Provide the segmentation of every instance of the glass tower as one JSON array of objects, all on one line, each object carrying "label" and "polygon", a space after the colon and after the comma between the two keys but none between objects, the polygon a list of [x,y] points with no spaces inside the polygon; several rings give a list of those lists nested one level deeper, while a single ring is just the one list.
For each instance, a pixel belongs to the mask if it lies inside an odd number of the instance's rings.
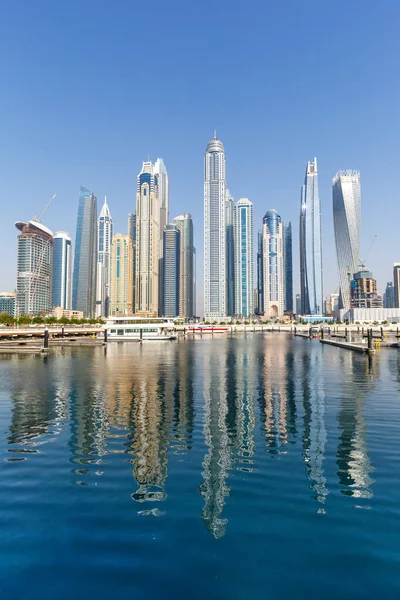
[{"label": "glass tower", "polygon": [[225,208],[226,222],[226,279],[227,283],[226,290],[226,314],[231,317],[238,310],[235,310],[235,262],[234,239],[234,200],[227,189],[226,192],[226,196],[227,196]]},{"label": "glass tower", "polygon": [[81,186],[79,198],[75,244],[73,283],[72,308],[75,310],[82,311],[85,317],[90,318],[95,317],[96,295],[97,253],[97,198],[90,190],[83,186]]},{"label": "glass tower", "polygon": [[179,290],[179,317],[189,319],[194,316],[194,257],[193,234],[193,222],[190,214],[183,214],[178,216],[174,220],[174,225],[180,230],[180,258],[179,275],[180,279]]},{"label": "glass tower", "polygon": [[254,267],[253,226],[253,205],[248,199],[242,198],[234,205],[234,256],[235,274],[234,278],[235,284],[235,313],[247,317],[254,314]]},{"label": "glass tower", "polygon": [[351,306],[351,280],[354,273],[358,271],[358,267],[360,243],[360,210],[361,206],[360,183],[360,171],[339,171],[333,179],[333,215],[340,290],[339,307],[348,310]]},{"label": "glass tower", "polygon": [[69,234],[65,232],[57,232],[54,237],[53,254],[52,285],[52,306],[61,308],[67,310],[71,310],[72,294],[72,243]]},{"label": "glass tower", "polygon": [[394,297],[394,302],[395,300],[394,308],[400,308],[400,263],[396,262],[395,264],[394,262],[393,273],[393,277]]},{"label": "glass tower", "polygon": [[96,316],[108,316],[110,289],[110,254],[113,235],[113,222],[107,202],[107,197],[105,196],[104,203],[98,219],[97,261],[104,267],[98,269],[98,276],[103,280],[97,283],[98,292],[96,298]]},{"label": "glass tower", "polygon": [[269,210],[265,215],[263,221],[263,281],[264,289],[263,293],[264,305],[264,316],[274,318],[282,316],[284,312],[284,273],[283,250],[283,235],[281,218],[278,214],[276,210]]},{"label": "glass tower", "polygon": [[383,304],[384,308],[395,308],[395,298],[394,287],[392,282],[387,282],[387,283],[383,298]]},{"label": "glass tower", "polygon": [[31,315],[50,312],[52,305],[52,273],[53,251],[53,234],[49,229],[40,223],[33,220],[27,223],[19,222],[15,223],[16,228],[21,232],[18,238],[17,275],[16,315]]},{"label": "glass tower", "polygon": [[317,161],[315,157],[313,162],[308,162],[306,172],[304,184],[301,189],[300,234],[300,269],[302,315],[323,315],[323,289],[322,254],[321,212],[318,188],[318,180]]},{"label": "glass tower", "polygon": [[224,146],[215,134],[213,139],[207,144],[204,160],[204,284],[204,311],[206,320],[213,320],[223,318],[226,314],[227,307],[226,302],[226,221],[225,215],[226,197],[225,162]]},{"label": "glass tower", "polygon": [[291,222],[283,222],[283,241],[284,263],[284,312],[293,312],[293,277],[292,254],[292,229]]},{"label": "glass tower", "polygon": [[163,313],[164,316],[173,318],[178,316],[179,312],[179,307],[180,285],[180,241],[181,235],[180,230],[175,224],[169,224],[164,227],[163,242],[163,255],[164,259],[163,263],[164,271],[164,275],[163,279],[164,285],[164,291],[163,296],[164,300]]},{"label": "glass tower", "polygon": [[258,230],[257,253],[257,284],[258,306],[258,314],[262,314],[264,309],[263,288],[263,242],[262,231]]}]

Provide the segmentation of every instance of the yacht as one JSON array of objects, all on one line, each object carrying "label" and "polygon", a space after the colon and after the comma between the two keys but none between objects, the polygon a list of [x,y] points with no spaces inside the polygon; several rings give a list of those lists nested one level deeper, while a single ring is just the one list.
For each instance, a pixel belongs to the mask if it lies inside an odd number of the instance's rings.
[{"label": "yacht", "polygon": [[167,318],[147,318],[131,316],[113,316],[108,318],[104,328],[107,332],[107,337],[108,341],[167,341],[176,339],[175,327],[173,321]]}]

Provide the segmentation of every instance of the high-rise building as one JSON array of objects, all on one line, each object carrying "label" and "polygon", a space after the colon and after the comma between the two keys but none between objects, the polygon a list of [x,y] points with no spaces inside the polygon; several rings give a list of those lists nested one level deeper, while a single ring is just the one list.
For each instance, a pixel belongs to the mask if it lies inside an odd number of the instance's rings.
[{"label": "high-rise building", "polygon": [[164,298],[163,309],[163,316],[173,318],[178,316],[180,303],[179,301],[180,291],[180,245],[181,235],[180,230],[175,224],[167,224],[164,229],[163,248],[163,262],[164,274],[163,279],[164,285],[163,300]]},{"label": "high-rise building", "polygon": [[39,222],[33,220],[28,222],[16,222],[15,226],[21,232],[18,237],[17,278],[16,315],[30,315],[50,312],[52,305],[52,274],[53,252],[53,235],[50,229]]},{"label": "high-rise building", "polygon": [[292,254],[292,229],[291,222],[283,222],[283,242],[284,264],[284,311],[293,313],[293,277]]},{"label": "high-rise building", "polygon": [[158,180],[151,162],[144,162],[137,179],[136,212],[136,273],[135,296],[135,312],[145,315],[159,316],[159,276],[160,246],[160,209],[158,187]]},{"label": "high-rise building", "polygon": [[235,313],[243,316],[248,317],[254,314],[254,256],[253,233],[253,204],[246,198],[241,198],[234,206],[234,258],[235,270],[234,274],[235,290]]},{"label": "high-rise building", "polygon": [[163,304],[163,234],[164,228],[169,222],[169,197],[168,174],[164,162],[162,158],[157,158],[153,168],[154,174],[157,180],[156,192],[158,196],[159,208],[159,223],[160,241],[159,250],[160,254],[159,259],[159,268],[158,266],[159,280],[158,286],[159,294],[159,312],[161,315],[161,308]]},{"label": "high-rise building", "polygon": [[300,233],[300,273],[302,312],[303,315],[323,315],[323,288],[322,253],[321,211],[318,187],[318,178],[317,161],[315,157],[313,162],[308,162],[306,170],[305,180],[301,190]]},{"label": "high-rise building", "polygon": [[108,309],[110,290],[110,270],[109,266],[111,245],[113,237],[113,223],[110,211],[107,202],[107,197],[105,196],[104,203],[99,216],[98,223],[97,261],[104,266],[102,268],[97,268],[98,277],[96,299],[96,317],[108,316]]},{"label": "high-rise building", "polygon": [[387,282],[387,283],[383,298],[383,304],[384,308],[395,308],[395,292],[394,287],[392,282]]},{"label": "high-rise building", "polygon": [[15,292],[0,292],[0,314],[5,313],[13,317],[17,316],[16,315],[16,296]]},{"label": "high-rise building", "polygon": [[296,294],[296,315],[301,315],[301,296],[300,294]]},{"label": "high-rise building", "polygon": [[193,234],[193,223],[191,215],[185,213],[174,218],[174,225],[180,230],[180,248],[179,271],[180,282],[179,283],[179,317],[186,319],[191,319],[194,315],[194,257]]},{"label": "high-rise building", "polygon": [[325,305],[325,315],[328,316],[332,315],[338,311],[339,309],[339,294],[337,293],[331,293],[333,294],[329,294],[326,298]]},{"label": "high-rise building", "polygon": [[351,299],[350,282],[358,267],[360,243],[360,213],[361,207],[360,184],[360,171],[346,171],[339,171],[333,179],[333,215],[340,290],[339,307],[348,310],[351,305]]},{"label": "high-rise building", "polygon": [[196,262],[196,249],[197,248],[193,247],[193,315],[197,317],[197,288],[196,283],[197,279]]},{"label": "high-rise building", "polygon": [[208,143],[205,153],[204,162],[204,286],[204,313],[207,320],[219,319],[225,316],[227,311],[226,296],[226,223],[225,213],[226,199],[225,156],[223,143],[214,134],[214,138]]},{"label": "high-rise building", "polygon": [[381,308],[383,305],[381,296],[378,295],[377,290],[376,280],[373,278],[372,273],[366,270],[362,270],[354,273],[351,283],[351,308]]},{"label": "high-rise building", "polygon": [[226,315],[231,316],[237,311],[235,308],[235,259],[234,236],[234,198],[230,195],[229,190],[226,190],[225,216],[226,222],[226,242],[225,240],[226,248]]},{"label": "high-rise building", "polygon": [[276,210],[269,210],[265,215],[263,221],[263,253],[264,315],[266,317],[281,317],[284,313],[284,273],[283,250],[283,235],[281,218],[278,214]]},{"label": "high-rise building", "polygon": [[394,262],[393,275],[393,276],[394,298],[395,300],[395,308],[400,308],[400,263],[396,262],[395,264]]},{"label": "high-rise building", "polygon": [[264,309],[263,288],[263,233],[260,229],[258,232],[257,259],[257,293],[258,297],[257,306],[257,314],[262,314]]},{"label": "high-rise building", "polygon": [[54,237],[53,252],[52,287],[52,303],[53,307],[60,307],[65,310],[70,310],[72,307],[72,244],[71,239],[68,233],[60,231],[56,233]]},{"label": "high-rise building", "polygon": [[83,312],[85,318],[91,318],[95,316],[96,298],[97,260],[97,198],[90,190],[83,186],[81,186],[79,198],[75,244],[75,250],[73,280],[72,309]]},{"label": "high-rise building", "polygon": [[133,311],[135,308],[135,296],[136,274],[136,215],[129,212],[128,217],[128,235],[132,238],[133,252],[133,279],[132,277],[133,285],[133,293],[132,297]]},{"label": "high-rise building", "polygon": [[119,315],[130,315],[133,313],[132,300],[132,294],[133,288],[132,284],[133,266],[133,249],[131,236],[118,233],[113,236],[109,263],[110,281],[110,315],[114,316]]}]

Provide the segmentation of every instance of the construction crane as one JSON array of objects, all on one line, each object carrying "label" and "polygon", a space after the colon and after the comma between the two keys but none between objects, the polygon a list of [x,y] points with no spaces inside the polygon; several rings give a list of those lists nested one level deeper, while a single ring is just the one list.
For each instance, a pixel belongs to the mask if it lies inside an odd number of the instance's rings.
[{"label": "construction crane", "polygon": [[34,215],[32,220],[41,223],[42,218],[52,203],[55,198],[56,198],[56,194],[54,194],[44,209],[39,217],[39,218],[35,215]]},{"label": "construction crane", "polygon": [[375,234],[372,238],[371,242],[366,254],[363,259],[361,257],[359,260],[359,267],[361,267],[361,270],[364,270],[366,266],[366,262],[368,257],[377,238],[377,234]]}]

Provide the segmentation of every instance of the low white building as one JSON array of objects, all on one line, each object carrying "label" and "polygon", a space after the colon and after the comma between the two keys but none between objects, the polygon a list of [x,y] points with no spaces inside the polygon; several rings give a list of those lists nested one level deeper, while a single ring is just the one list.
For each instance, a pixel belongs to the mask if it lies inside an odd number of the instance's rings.
[{"label": "low white building", "polygon": [[364,323],[382,322],[386,321],[389,323],[400,323],[400,308],[384,308],[381,307],[377,308],[353,308],[348,310],[344,309],[340,309],[335,315],[341,322],[357,323],[355,322]]}]

